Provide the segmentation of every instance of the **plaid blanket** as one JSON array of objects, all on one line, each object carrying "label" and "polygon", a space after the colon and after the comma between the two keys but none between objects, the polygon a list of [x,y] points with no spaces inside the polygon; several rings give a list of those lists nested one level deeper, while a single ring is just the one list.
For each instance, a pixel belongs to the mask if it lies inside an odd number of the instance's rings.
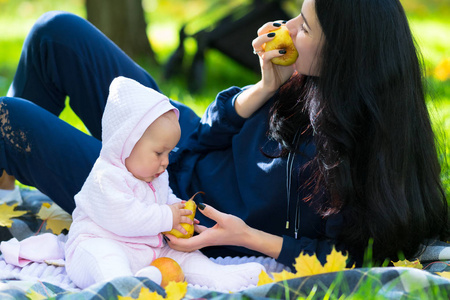
[{"label": "plaid blanket", "polygon": [[[344,295],[354,298],[363,299],[447,299],[450,294],[450,281],[441,277],[420,269],[391,267],[387,268],[355,269],[339,272],[303,277],[247,289],[236,293],[224,293],[189,287],[184,299],[295,299],[312,295],[317,299],[322,299],[328,296],[337,299]],[[162,296],[166,296],[165,291],[159,286],[148,279],[132,277],[121,277],[108,282],[97,284],[83,290],[71,290],[43,281],[34,282],[4,281],[0,285],[0,291],[1,299],[29,299],[39,299],[38,295],[53,299],[117,299],[119,295],[137,298],[142,287],[155,291]]]},{"label": "plaid blanket", "polygon": [[[320,299],[324,298],[339,299],[342,295],[364,299],[449,299],[450,293],[450,280],[435,273],[450,271],[450,244],[433,240],[419,258],[424,269],[394,267],[374,268],[360,268],[334,273],[329,273],[292,279],[256,287],[251,287],[235,293],[223,293],[196,286],[189,285],[185,299],[275,299],[309,298]],[[125,277],[117,278],[108,282],[99,283],[83,290],[76,287],[68,277],[63,266],[51,265],[44,263],[32,263],[22,268],[7,264],[0,255],[0,299],[117,299],[119,295],[137,298],[142,287],[156,292],[162,296],[166,295],[164,289],[148,279],[132,277]],[[36,192],[24,190],[22,195],[24,202],[21,209],[26,208],[30,213],[14,220],[13,226],[8,229],[4,227],[0,228],[0,239],[5,240],[14,237],[20,240],[32,235],[36,232],[42,223],[35,215],[43,202],[52,202],[46,196]],[[263,257],[251,257],[231,258],[217,258],[214,262],[223,264],[256,261],[262,263],[266,268],[268,272],[279,272],[286,268],[271,258]]]}]

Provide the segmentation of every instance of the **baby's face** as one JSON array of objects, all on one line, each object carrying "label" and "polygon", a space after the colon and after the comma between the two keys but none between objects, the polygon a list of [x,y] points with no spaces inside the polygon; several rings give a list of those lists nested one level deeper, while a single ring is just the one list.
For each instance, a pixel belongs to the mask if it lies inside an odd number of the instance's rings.
[{"label": "baby's face", "polygon": [[161,175],[167,168],[169,161],[168,157],[173,148],[176,146],[181,136],[181,132],[178,120],[176,115],[173,111],[169,111],[158,118],[148,127],[133,149],[129,157],[125,159],[125,165],[128,171],[132,173],[136,178],[148,182],[150,182]]}]

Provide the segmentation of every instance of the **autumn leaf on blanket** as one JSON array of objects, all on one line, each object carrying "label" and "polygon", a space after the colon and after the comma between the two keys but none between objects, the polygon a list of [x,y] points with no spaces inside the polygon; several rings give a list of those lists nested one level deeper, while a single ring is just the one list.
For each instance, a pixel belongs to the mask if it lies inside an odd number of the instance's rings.
[{"label": "autumn leaf on blanket", "polygon": [[271,273],[273,277],[273,280],[265,271],[261,271],[260,275],[259,276],[257,286],[259,286],[275,282],[278,282],[295,278],[302,276],[283,270],[282,272],[276,273]]},{"label": "autumn leaf on blanket", "polygon": [[176,282],[172,281],[166,286],[165,290],[167,295],[166,299],[171,300],[178,300],[182,299],[185,295],[187,291],[187,283],[186,281],[182,282]]},{"label": "autumn leaf on blanket", "polygon": [[164,297],[163,297],[156,292],[157,291],[152,292],[147,288],[142,287],[138,296],[138,298],[134,298],[130,296],[122,296],[118,295],[118,300],[164,300]]},{"label": "autumn leaf on blanket", "polygon": [[265,285],[266,284],[273,283],[274,281],[264,270],[260,273],[258,281],[257,286]]},{"label": "autumn leaf on blanket", "polygon": [[324,273],[337,272],[341,271],[346,270],[346,262],[349,255],[344,255],[333,247],[331,253],[327,255],[325,265],[322,265],[315,254],[311,256],[301,253],[299,257],[296,259],[296,263],[293,265],[296,269],[296,275],[307,276],[315,275]]},{"label": "autumn leaf on blanket", "polygon": [[272,273],[274,279],[273,280],[263,271],[259,276],[258,286],[263,285],[268,283],[277,282],[300,277],[306,276],[310,276],[324,273],[335,272],[346,270],[346,262],[349,255],[344,255],[333,247],[332,251],[327,257],[327,262],[323,266],[315,254],[311,256],[302,252],[296,259],[294,266],[297,273],[292,273],[285,270],[279,273]]},{"label": "autumn leaf on blanket", "polygon": [[118,296],[118,300],[165,300],[163,299],[172,300],[178,300],[182,299],[185,295],[187,291],[187,282],[175,282],[171,281],[165,288],[166,294],[166,298],[158,294],[156,291],[152,292],[147,288],[142,287],[138,296],[138,298],[134,298],[130,296]]},{"label": "autumn leaf on blanket", "polygon": [[301,277],[301,275],[292,273],[285,270],[281,271],[283,272],[276,273],[272,273],[273,277],[274,277],[274,281],[278,282],[281,281],[287,280],[299,277]]},{"label": "autumn leaf on blanket", "polygon": [[41,220],[46,221],[47,225],[46,224],[46,229],[51,229],[53,233],[57,235],[61,233],[63,229],[69,229],[72,222],[72,216],[66,212],[61,208],[55,204],[50,205],[49,203],[43,203],[41,208],[37,215]]},{"label": "autumn leaf on blanket", "polygon": [[400,260],[396,262],[392,262],[395,267],[407,267],[412,268],[423,269],[423,267],[419,260],[417,258],[415,261],[401,260]]},{"label": "autumn leaf on blanket", "polygon": [[11,206],[5,203],[3,203],[0,207],[0,226],[7,227],[11,227],[13,222],[12,218],[15,218],[23,215],[27,213],[27,211],[23,211],[15,210],[15,208],[19,205],[16,203],[12,205]]},{"label": "autumn leaf on blanket", "polygon": [[442,272],[436,272],[436,274],[444,278],[449,279],[450,279],[450,272],[446,271]]},{"label": "autumn leaf on blanket", "polygon": [[315,254],[311,256],[302,252],[303,253],[300,253],[299,257],[296,258],[294,266],[296,270],[296,274],[300,276],[307,276],[325,273],[325,270]]},{"label": "autumn leaf on blanket", "polygon": [[49,299],[49,297],[45,295],[43,295],[33,290],[32,291],[28,291],[25,295],[28,299],[33,300],[40,300]]},{"label": "autumn leaf on blanket", "polygon": [[338,272],[346,269],[346,262],[348,258],[348,255],[344,255],[333,247],[332,252],[328,255],[327,256],[326,260],[327,260],[326,264],[324,266],[324,270],[326,273],[331,272]]}]

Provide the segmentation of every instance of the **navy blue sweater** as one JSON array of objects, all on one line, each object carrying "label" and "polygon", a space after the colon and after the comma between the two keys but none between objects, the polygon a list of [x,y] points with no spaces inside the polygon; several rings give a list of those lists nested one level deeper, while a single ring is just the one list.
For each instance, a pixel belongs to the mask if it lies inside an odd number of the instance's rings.
[{"label": "navy blue sweater", "polygon": [[[204,191],[205,195],[195,200],[209,204],[221,211],[235,215],[241,218],[251,227],[283,237],[283,245],[278,261],[291,267],[302,250],[310,255],[316,254],[323,263],[342,227],[342,217],[338,215],[325,219],[318,215],[314,208],[314,203],[322,199],[315,199],[308,204],[301,200],[307,194],[301,184],[310,176],[308,169],[300,172],[301,167],[313,157],[315,149],[312,142],[305,142],[300,149],[303,155],[297,154],[293,161],[290,204],[288,210],[287,189],[286,158],[268,158],[263,152],[273,155],[279,154],[279,144],[267,137],[269,114],[274,99],[269,101],[248,119],[241,118],[235,111],[234,100],[243,89],[232,87],[218,94],[213,103],[209,106],[201,119],[191,112],[186,112],[185,107],[176,104],[181,113],[180,122],[182,130],[182,136],[176,152],[172,154],[169,170],[171,186],[175,194],[185,200],[198,191]],[[260,254],[241,247],[208,247],[201,251],[210,256],[221,256],[234,255],[247,256]],[[214,222],[200,214],[195,216],[203,225],[212,226]],[[294,232],[296,217],[296,210],[299,230],[297,240]],[[287,218],[290,222],[289,229],[285,229]]]}]

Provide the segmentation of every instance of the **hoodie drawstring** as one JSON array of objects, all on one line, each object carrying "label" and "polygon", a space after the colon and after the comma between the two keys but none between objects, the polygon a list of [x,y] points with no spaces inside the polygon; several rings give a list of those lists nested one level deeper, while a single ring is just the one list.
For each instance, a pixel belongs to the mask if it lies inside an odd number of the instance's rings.
[{"label": "hoodie drawstring", "polygon": [[[286,166],[286,178],[287,200],[287,206],[286,229],[289,229],[290,223],[290,199],[291,195],[292,173],[293,165],[295,158],[295,151],[289,151]],[[300,218],[299,213],[300,215],[299,198],[297,192],[297,198],[295,216],[295,240],[298,236],[299,227],[300,223]],[[295,148],[299,138],[299,131],[298,129],[294,137],[293,142]]]},{"label": "hoodie drawstring", "polygon": [[151,189],[154,195],[155,201],[157,202],[156,190],[153,185],[152,182],[147,182],[148,185]]}]

